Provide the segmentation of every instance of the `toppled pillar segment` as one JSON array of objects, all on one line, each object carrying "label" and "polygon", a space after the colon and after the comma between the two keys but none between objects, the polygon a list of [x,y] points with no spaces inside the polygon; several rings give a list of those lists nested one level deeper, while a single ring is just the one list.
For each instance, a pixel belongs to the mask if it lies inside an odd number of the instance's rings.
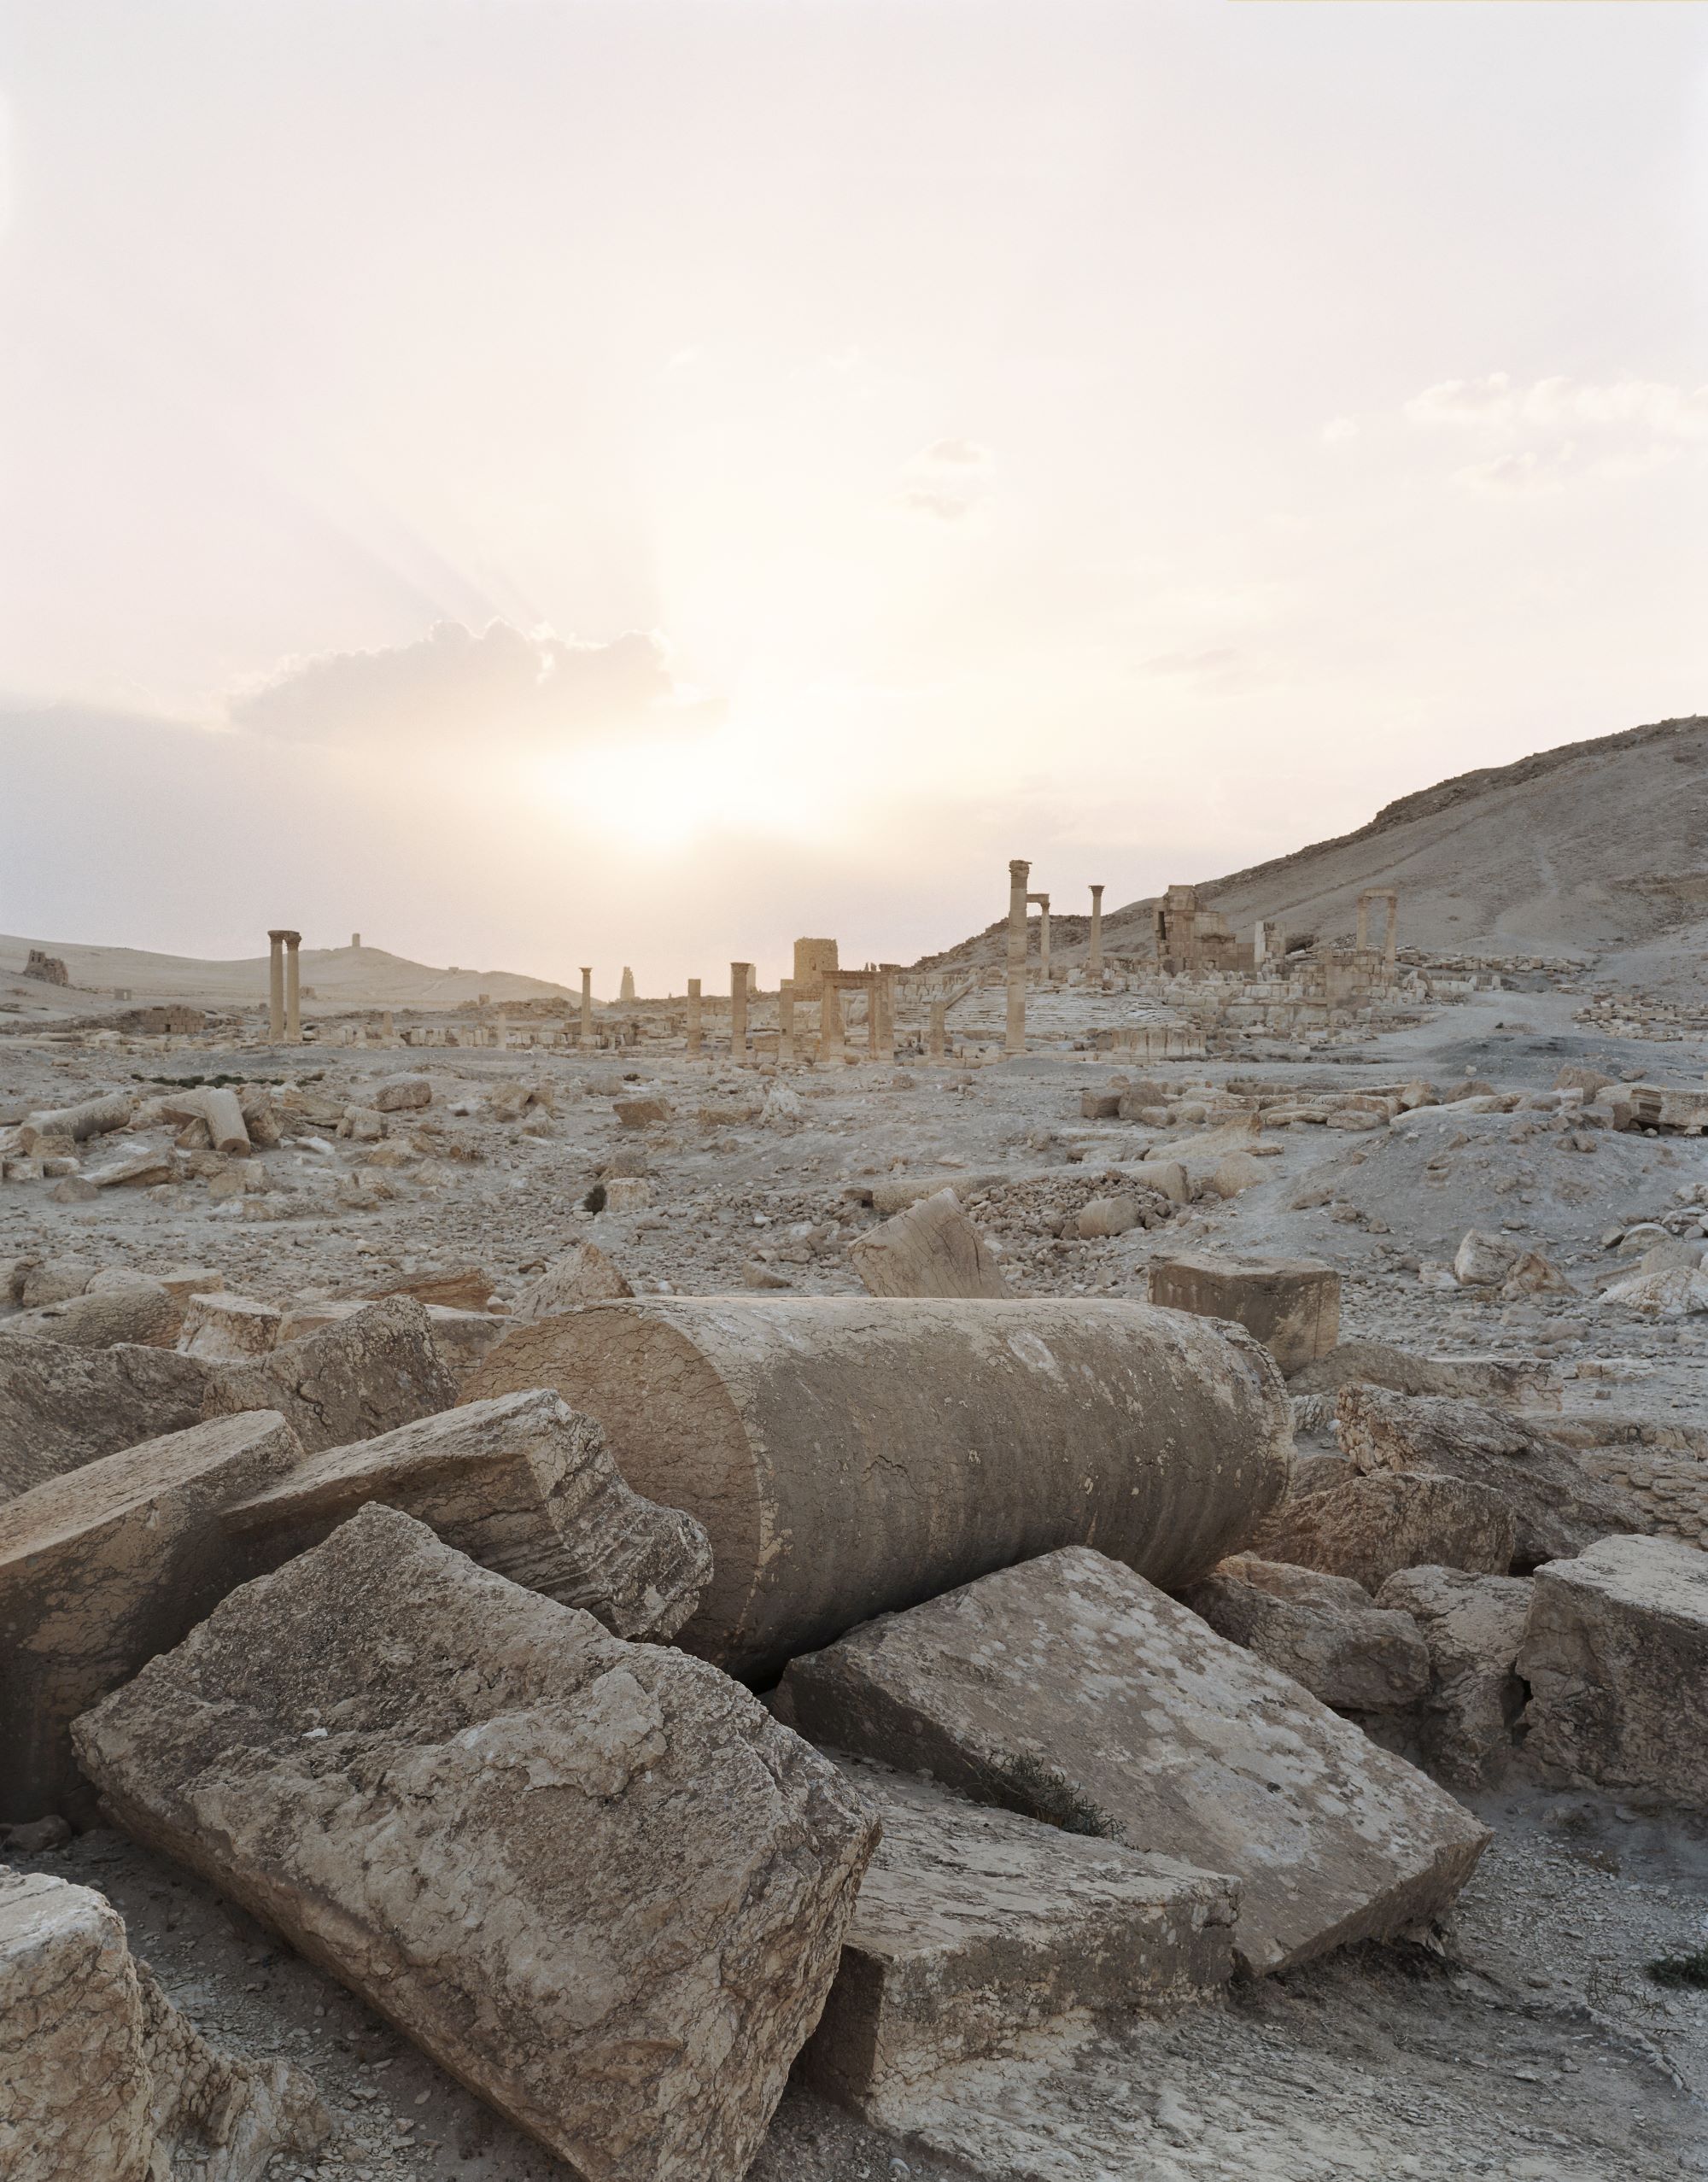
[{"label": "toppled pillar segment", "polygon": [[1594,1782],[1635,1800],[1708,1811],[1708,1553],[1668,1538],[1605,1538],[1575,1559],[1552,1562],[1538,1569],[1517,1671],[1532,1692],[1524,1718],[1527,1754],[1576,1783]]},{"label": "toppled pillar segment", "polygon": [[224,1535],[216,1521],[219,1508],[282,1476],[302,1457],[299,1441],[277,1413],[260,1413],[217,1421],[137,1446],[55,1478],[0,1506],[0,1822],[27,1821],[56,1811],[81,1820],[91,1804],[72,1755],[67,1729],[76,1715],[180,1638],[231,1588],[261,1566],[248,1543]]},{"label": "toppled pillar segment", "polygon": [[0,1500],[140,1442],[182,1430],[201,1421],[208,1372],[200,1360],[145,1345],[86,1349],[50,1340],[0,1342]]},{"label": "toppled pillar segment", "polygon": [[994,1302],[762,1296],[746,1298],[638,1297],[514,1330],[470,1382],[470,1399],[545,1384],[605,1425],[617,1465],[637,1491],[698,1516],[711,1540],[714,1572],[701,1606],[677,1641],[763,1687],[793,1657],[867,1619],[1064,1543],[1089,1541],[1168,1586],[1191,1582],[1246,1539],[1284,1488],[1290,1444],[1289,1404],[1272,1359],[1243,1333],[1136,1303],[1088,1299]]},{"label": "toppled pillar segment", "polygon": [[971,1220],[961,1210],[954,1191],[947,1188],[924,1198],[859,1239],[850,1248],[850,1259],[868,1292],[880,1297],[1007,1298],[1013,1293]]},{"label": "toppled pillar segment", "polygon": [[902,1614],[883,1617],[787,1668],[775,1701],[778,1715],[817,1741],[925,1772],[965,1794],[1230,1875],[1241,1883],[1235,1957],[1247,1974],[1280,1969],[1356,1939],[1387,1937],[1446,1908],[1468,1877],[1489,1835],[1449,1796],[1256,1657],[1229,1643],[1138,1575],[1084,1547],[1072,1547],[1012,1567]]},{"label": "toppled pillar segment", "polygon": [[793,2058],[821,2012],[877,1824],[834,1769],[771,1720],[754,1698],[715,1670],[663,1647],[623,1645],[593,1620],[477,1567],[405,1514],[371,1505],[311,1551],[229,1597],[188,1640],[78,1723],[78,1752],[114,1816],[137,1837],[193,1867],[347,1985],[459,2078],[582,2173],[606,2182],[740,2182],[757,2150]]},{"label": "toppled pillar segment", "polygon": [[178,2176],[202,2182],[258,2182],[276,2151],[313,2154],[330,2136],[330,2122],[306,2076],[283,2061],[257,2063],[219,2053],[170,2005],[147,1966],[129,1953],[122,1919],[101,1894],[49,1875],[0,1873],[0,2172],[11,2182],[165,2182]]},{"label": "toppled pillar segment", "polygon": [[910,2127],[913,2105],[945,2070],[1008,2047],[1042,2027],[1067,2029],[1106,2010],[1177,2006],[1201,1998],[1231,1976],[1237,1887],[1229,1878],[1092,1836],[1071,1834],[1011,1811],[973,1805],[923,1780],[847,1759],[851,1779],[880,1812],[883,1835],[862,1886],[835,1982],[818,2028],[803,2054],[799,2073],[816,2088],[898,2131]]},{"label": "toppled pillar segment", "polygon": [[1303,1258],[1233,1256],[1214,1252],[1179,1252],[1152,1263],[1149,1271],[1149,1301],[1159,1306],[1238,1322],[1271,1350],[1284,1373],[1289,1374],[1327,1354],[1339,1340],[1340,1276],[1322,1261]]},{"label": "toppled pillar segment", "polygon": [[211,1366],[206,1410],[213,1415],[272,1408],[284,1415],[310,1452],[349,1444],[452,1407],[457,1397],[457,1382],[438,1353],[427,1307],[412,1297],[396,1295],[373,1304],[303,1340],[293,1342],[250,1362]]},{"label": "toppled pillar segment", "polygon": [[668,1641],[693,1612],[711,1572],[711,1555],[703,1529],[690,1515],[658,1506],[630,1490],[617,1471],[598,1424],[576,1413],[551,1389],[537,1389],[468,1405],[355,1445],[310,1457],[280,1483],[228,1509],[224,1520],[232,1531],[265,1536],[269,1567],[319,1541],[363,1505],[380,1500],[427,1524],[442,1540],[486,1567],[564,1605],[582,1607],[623,1639]]}]

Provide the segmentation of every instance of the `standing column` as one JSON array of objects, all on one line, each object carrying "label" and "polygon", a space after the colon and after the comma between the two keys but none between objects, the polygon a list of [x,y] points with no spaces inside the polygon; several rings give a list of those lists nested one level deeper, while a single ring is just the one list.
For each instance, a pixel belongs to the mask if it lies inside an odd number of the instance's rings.
[{"label": "standing column", "polygon": [[732,1056],[738,1059],[746,1056],[747,1049],[747,1016],[748,977],[752,965],[745,962],[731,962],[731,1015],[730,1049]]},{"label": "standing column", "polygon": [[590,1048],[593,1042],[593,1002],[591,992],[591,968],[583,966],[580,973],[582,983],[580,1004],[579,1043],[583,1049]]},{"label": "standing column", "polygon": [[1087,961],[1087,978],[1090,982],[1100,983],[1103,974],[1102,898],[1105,888],[1103,884],[1091,885],[1091,914]]},{"label": "standing column", "polygon": [[1050,980],[1050,896],[1043,893],[1038,898],[1040,908],[1040,974],[1042,981],[1046,984]]},{"label": "standing column", "polygon": [[843,1030],[840,1009],[840,988],[833,973],[826,972],[822,974],[818,1056],[822,1061],[839,1057],[843,1044]]},{"label": "standing column", "polygon": [[1388,894],[1386,906],[1387,910],[1383,953],[1385,966],[1390,976],[1395,973],[1397,956],[1397,891]]},{"label": "standing column", "polygon": [[270,953],[269,969],[269,1042],[275,1044],[282,1043],[284,1036],[284,930],[269,930]]},{"label": "standing column", "polygon": [[941,1062],[945,1057],[946,1028],[946,1003],[941,997],[930,1002],[929,1027],[927,1036],[927,1055],[932,1061]]},{"label": "standing column", "polygon": [[1007,939],[1007,1010],[1005,1050],[1010,1056],[1024,1053],[1026,1042],[1027,886],[1030,867],[1028,860],[1010,860],[1010,893]]},{"label": "standing column", "polygon": [[688,979],[687,986],[686,1048],[688,1056],[698,1056],[702,1049],[701,981],[698,977]]},{"label": "standing column", "polygon": [[1369,897],[1361,893],[1357,899],[1355,949],[1360,955],[1367,952],[1369,935]]},{"label": "standing column", "polygon": [[288,930],[284,935],[286,951],[285,969],[285,1042],[295,1045],[301,1042],[299,954],[301,933]]},{"label": "standing column", "polygon": [[880,1056],[893,1062],[896,1045],[897,979],[898,965],[880,965],[879,979],[873,997],[878,1011]]},{"label": "standing column", "polygon": [[779,1036],[778,1056],[780,1062],[793,1062],[795,1056],[793,1027],[794,986],[793,979],[784,979],[780,982],[779,998]]}]

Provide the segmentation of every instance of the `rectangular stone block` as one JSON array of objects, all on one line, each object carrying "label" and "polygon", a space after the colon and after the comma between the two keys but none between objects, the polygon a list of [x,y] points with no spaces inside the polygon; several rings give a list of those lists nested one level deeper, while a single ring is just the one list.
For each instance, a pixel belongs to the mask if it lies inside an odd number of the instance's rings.
[{"label": "rectangular stone block", "polygon": [[0,1822],[17,1822],[56,1811],[81,1821],[93,1807],[70,1747],[69,1723],[101,1696],[131,1678],[150,1658],[176,1644],[231,1588],[260,1567],[252,1542],[228,1536],[216,1522],[220,1508],[284,1475],[303,1455],[300,1442],[278,1413],[255,1411],[151,1440],[51,1479],[0,1506]]},{"label": "rectangular stone block", "polygon": [[1272,1350],[1283,1372],[1289,1374],[1329,1353],[1338,1341],[1340,1284],[1338,1272],[1320,1261],[1302,1258],[1232,1256],[1216,1252],[1181,1252],[1150,1265],[1149,1300],[1159,1306],[1238,1322]]},{"label": "rectangular stone block", "polygon": [[882,1617],[787,1667],[775,1702],[780,1715],[816,1741],[931,1775],[962,1793],[1234,1876],[1242,1887],[1235,1958],[1247,1974],[1280,1969],[1354,1939],[1386,1937],[1445,1908],[1467,1879],[1489,1835],[1454,1799],[1254,1655],[1238,1648],[1137,1574],[1085,1547],[1068,1547],[994,1574],[905,1612]]},{"label": "rectangular stone block", "polygon": [[821,2013],[877,1824],[834,1768],[771,1720],[754,1697],[714,1668],[664,1647],[623,1644],[592,1619],[477,1566],[401,1512],[370,1505],[313,1550],[229,1597],[186,1641],[78,1723],[78,1753],[114,1816],[140,1839],[196,1869],[354,1991],[471,2088],[597,2182],[740,2182],[755,2156],[794,2057]]},{"label": "rectangular stone block", "polygon": [[1594,1783],[1631,1800],[1708,1811],[1708,1554],[1674,1539],[1610,1536],[1573,1559],[1553,1561],[1537,1569],[1517,1671],[1532,1692],[1524,1718],[1527,1754],[1577,1783]]},{"label": "rectangular stone block", "polygon": [[799,2065],[806,2081],[888,2126],[905,2132],[941,2073],[977,2056],[1000,2052],[1040,2027],[1070,2028],[1105,2010],[1182,2005],[1225,1982],[1232,1972],[1231,1934],[1239,1889],[1231,1879],[1092,1836],[1069,1834],[1009,1811],[975,1805],[925,1781],[868,1761],[839,1760],[882,1820],[882,1839],[863,1883],[830,1999]]}]

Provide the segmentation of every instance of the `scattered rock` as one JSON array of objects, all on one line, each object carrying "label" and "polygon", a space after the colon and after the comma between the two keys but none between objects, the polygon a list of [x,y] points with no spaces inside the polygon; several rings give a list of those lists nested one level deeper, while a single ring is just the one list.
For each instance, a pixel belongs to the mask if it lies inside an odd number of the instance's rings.
[{"label": "scattered rock", "polygon": [[[417,1110],[426,1108],[433,1102],[433,1090],[430,1079],[423,1075],[405,1073],[384,1079],[373,1087],[371,1095],[372,1109],[382,1114]],[[436,1297],[430,1300],[447,1300]]]},{"label": "scattered rock", "polygon": [[1393,1711],[1411,1705],[1424,1695],[1430,1686],[1430,1657],[1416,1625],[1404,1611],[1378,1611],[1362,1586],[1345,1577],[1237,1555],[1222,1563],[1207,1579],[1181,1594],[1181,1600],[1218,1633],[1298,1682],[1325,1704],[1340,1711]]},{"label": "scattered rock", "polygon": [[629,1297],[634,1290],[610,1258],[589,1241],[577,1241],[518,1295],[508,1317],[513,1321],[532,1322],[553,1317],[589,1302]]},{"label": "scattered rock", "polygon": [[1512,1748],[1513,1730],[1525,1701],[1516,1664],[1531,1596],[1531,1583],[1525,1578],[1474,1574],[1439,1565],[1403,1570],[1388,1579],[1378,1594],[1377,1605],[1411,1615],[1429,1651],[1430,1688],[1418,1711],[1418,1741],[1426,1764],[1453,1787],[1474,1787],[1489,1783]]}]

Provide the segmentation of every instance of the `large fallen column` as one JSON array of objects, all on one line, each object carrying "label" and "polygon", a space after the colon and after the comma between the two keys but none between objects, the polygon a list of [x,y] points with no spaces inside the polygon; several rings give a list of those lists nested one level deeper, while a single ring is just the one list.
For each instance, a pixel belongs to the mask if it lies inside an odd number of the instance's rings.
[{"label": "large fallen column", "polygon": [[133,1834],[195,1869],[347,1985],[472,2089],[597,2182],[740,2182],[754,2159],[793,2059],[820,2014],[878,1824],[845,1780],[728,1677],[666,1647],[623,1644],[592,1619],[478,1567],[405,1514],[370,1505],[320,1545],[231,1595],[184,1642],[77,1723],[78,1752],[109,1810]]},{"label": "large fallen column", "polygon": [[99,1097],[66,1109],[32,1111],[26,1118],[27,1125],[44,1135],[67,1137],[77,1142],[126,1127],[136,1106],[136,1099],[130,1094],[116,1093]]},{"label": "large fallen column", "polygon": [[1290,1448],[1290,1407],[1273,1360],[1243,1331],[1136,1303],[1086,1299],[994,1302],[763,1296],[746,1298],[646,1297],[594,1304],[562,1318],[515,1329],[470,1380],[465,1400],[546,1385],[605,1425],[618,1468],[635,1491],[696,1515],[712,1541],[713,1580],[677,1642],[763,1687],[795,1653],[822,1646],[856,1623],[1068,1543],[1090,1544],[1171,1588],[1191,1582],[1245,1542],[1284,1489]]}]

